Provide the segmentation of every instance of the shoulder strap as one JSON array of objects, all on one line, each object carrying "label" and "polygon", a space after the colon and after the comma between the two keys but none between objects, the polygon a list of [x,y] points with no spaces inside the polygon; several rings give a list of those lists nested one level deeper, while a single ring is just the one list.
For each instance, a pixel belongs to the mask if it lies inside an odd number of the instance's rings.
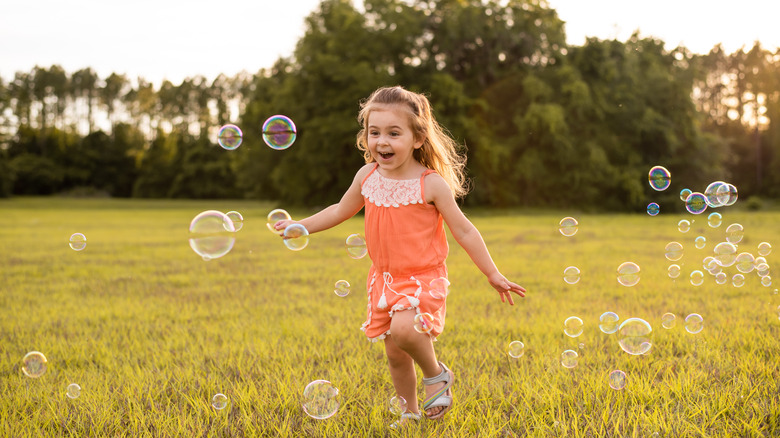
[{"label": "shoulder strap", "polygon": [[427,175],[434,173],[436,173],[437,172],[431,169],[428,169],[422,173],[420,180],[421,194],[421,200],[422,198],[424,204],[427,204],[427,201],[425,197],[425,187],[424,180]]},{"label": "shoulder strap", "polygon": [[375,163],[375,165],[373,169],[365,176],[361,182],[361,187],[365,184],[366,180],[375,172],[379,165],[377,164],[379,163]]}]

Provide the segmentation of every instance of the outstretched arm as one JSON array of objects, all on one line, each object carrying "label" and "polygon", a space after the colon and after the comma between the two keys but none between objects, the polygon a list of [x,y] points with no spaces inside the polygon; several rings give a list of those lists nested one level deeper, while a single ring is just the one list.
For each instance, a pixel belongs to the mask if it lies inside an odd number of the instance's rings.
[{"label": "outstretched arm", "polygon": [[279,221],[274,224],[274,228],[278,231],[282,231],[288,226],[294,223],[298,223],[304,226],[311,234],[331,228],[341,223],[350,218],[360,211],[364,204],[363,198],[360,185],[362,181],[372,168],[373,164],[362,167],[356,174],[352,183],[339,202],[328,207],[313,215],[299,221],[289,220],[285,220]]},{"label": "outstretched arm", "polygon": [[425,195],[427,200],[433,203],[442,215],[455,239],[468,254],[474,263],[487,278],[493,288],[499,292],[502,302],[508,301],[510,305],[514,304],[510,291],[524,298],[526,290],[521,286],[510,281],[500,273],[497,267],[492,259],[481,235],[477,229],[465,216],[458,206],[447,184],[442,177],[436,174],[426,175],[425,186]]}]

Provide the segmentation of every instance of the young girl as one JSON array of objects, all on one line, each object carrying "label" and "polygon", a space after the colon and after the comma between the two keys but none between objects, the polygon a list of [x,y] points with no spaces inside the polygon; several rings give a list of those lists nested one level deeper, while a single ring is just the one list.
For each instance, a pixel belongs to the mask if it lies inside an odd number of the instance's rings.
[{"label": "young girl", "polygon": [[[357,146],[364,154],[366,165],[359,169],[351,185],[338,203],[300,221],[278,221],[274,228],[281,230],[294,223],[300,223],[313,233],[336,226],[365,208],[365,238],[372,263],[367,280],[368,292],[367,319],[361,328],[372,341],[383,340],[396,393],[407,401],[407,410],[393,428],[406,421],[421,419],[417,398],[416,363],[422,370],[426,396],[422,408],[429,419],[440,419],[453,405],[451,388],[455,374],[436,358],[432,341],[443,331],[446,309],[445,296],[430,287],[433,280],[447,277],[446,260],[448,248],[443,222],[447,225],[456,241],[462,246],[505,303],[514,304],[511,292],[524,297],[525,289],[504,277],[496,267],[479,232],[458,207],[455,198],[465,195],[464,159],[456,153],[456,144],[435,120],[427,97],[398,87],[379,88],[362,104],[358,119],[362,126],[357,136]],[[414,329],[416,314],[428,313],[433,316],[430,333],[421,333]]]}]

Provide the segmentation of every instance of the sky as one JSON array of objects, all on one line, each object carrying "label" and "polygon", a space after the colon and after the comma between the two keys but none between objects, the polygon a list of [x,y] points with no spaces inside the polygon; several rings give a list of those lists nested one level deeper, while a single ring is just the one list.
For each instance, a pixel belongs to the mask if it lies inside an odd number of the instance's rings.
[{"label": "sky", "polygon": [[[141,77],[158,84],[165,78],[177,84],[187,77],[202,75],[213,80],[220,72],[232,77],[243,70],[252,73],[271,66],[279,57],[292,55],[297,41],[305,34],[304,20],[319,4],[320,0],[139,0],[128,2],[112,0],[8,0],[0,12],[0,75],[7,81],[18,71],[30,72],[36,65],[43,67],[59,64],[69,73],[90,66],[103,78],[113,72],[127,75],[131,79]],[[757,39],[766,48],[773,50],[780,45],[780,0],[547,0],[566,24],[568,44],[582,45],[587,37],[625,40],[637,29],[642,37],[655,37],[664,41],[669,49],[683,45],[697,53],[706,53],[719,42],[729,54],[743,47],[749,49]]]}]

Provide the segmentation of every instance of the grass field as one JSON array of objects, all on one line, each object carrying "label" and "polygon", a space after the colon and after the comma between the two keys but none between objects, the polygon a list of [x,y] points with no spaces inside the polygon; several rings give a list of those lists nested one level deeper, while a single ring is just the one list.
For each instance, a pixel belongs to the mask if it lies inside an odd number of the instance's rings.
[{"label": "grass field", "polygon": [[[769,241],[777,249],[767,257],[772,273],[780,276],[780,213],[724,210],[721,228],[708,228],[705,215],[594,215],[569,212],[469,211],[503,273],[528,289],[528,295],[513,307],[503,305],[462,249],[451,241],[447,326],[436,345],[438,356],[456,372],[455,407],[441,422],[425,421],[402,432],[389,432],[388,399],[394,395],[381,344],[368,343],[359,328],[365,317],[365,276],[371,261],[349,259],[343,245],[347,235],[363,231],[360,217],[312,237],[305,251],[291,252],[265,226],[265,216],[275,205],[244,201],[163,201],[20,198],[0,201],[0,436],[55,436],[293,436],[597,437],[780,436],[780,331],[777,286],[764,287],[752,272],[743,287],[716,284],[708,273],[703,285],[695,287],[686,279],[735,221],[746,229],[738,250],[755,253],[758,242]],[[241,211],[245,220],[232,252],[206,263],[189,248],[187,230],[191,218],[205,209]],[[606,311],[647,320],[653,327],[653,346],[645,356],[631,356],[620,349],[616,336],[600,332],[597,318]],[[304,413],[299,400],[307,382],[326,378],[339,388],[341,405],[335,417],[315,421]],[[663,247],[673,239],[685,245],[681,278],[669,279]],[[35,380],[21,372],[23,355],[36,349],[48,357],[48,372]],[[641,281],[634,287],[619,286],[614,271],[625,260],[641,266]],[[574,339],[563,334],[563,320],[574,315],[585,321],[584,334]],[[557,231],[558,220],[574,215],[580,222],[578,234],[568,239]],[[682,321],[690,312],[703,315],[705,330],[695,335],[685,332]],[[617,368],[627,373],[625,389],[611,390],[607,375]],[[582,269],[581,281],[571,286],[562,281],[563,269],[571,264]],[[69,249],[68,237],[77,231],[87,235],[87,248],[79,252]],[[580,353],[576,368],[561,367],[561,353],[568,348]],[[342,299],[333,293],[333,284],[341,278],[352,283],[352,292]],[[505,352],[512,340],[525,342],[525,355],[513,360]],[[229,407],[215,411],[210,401],[217,392],[227,395]],[[663,329],[659,317],[668,311],[677,315],[676,327]],[[676,228],[680,218],[696,219],[690,232],[682,234]],[[65,395],[69,383],[79,383],[83,392],[74,400]],[[708,238],[705,249],[694,249],[693,238],[699,234]],[[308,212],[290,211],[295,218]]]}]

